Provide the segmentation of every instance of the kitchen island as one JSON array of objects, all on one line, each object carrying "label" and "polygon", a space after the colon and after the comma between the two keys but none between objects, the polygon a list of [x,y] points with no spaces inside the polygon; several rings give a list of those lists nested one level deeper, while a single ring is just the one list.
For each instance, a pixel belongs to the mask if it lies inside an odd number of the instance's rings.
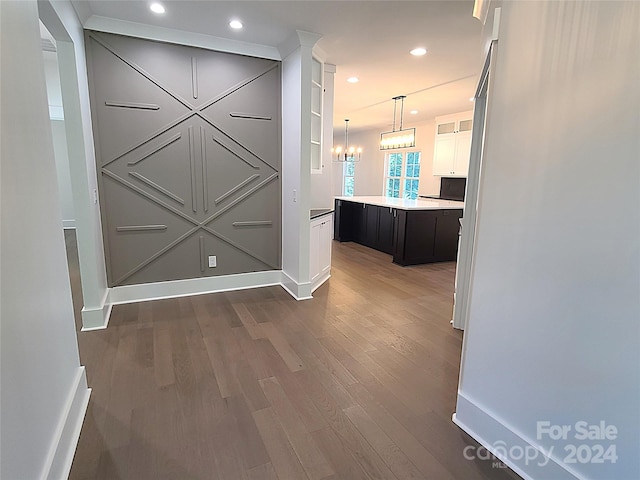
[{"label": "kitchen island", "polygon": [[462,217],[464,202],[434,199],[418,199],[414,200],[382,197],[384,196],[361,196],[357,197],[335,197],[335,208],[334,239],[343,242],[352,241],[392,255],[394,263],[405,266],[409,265],[456,260],[458,244],[459,220]]}]

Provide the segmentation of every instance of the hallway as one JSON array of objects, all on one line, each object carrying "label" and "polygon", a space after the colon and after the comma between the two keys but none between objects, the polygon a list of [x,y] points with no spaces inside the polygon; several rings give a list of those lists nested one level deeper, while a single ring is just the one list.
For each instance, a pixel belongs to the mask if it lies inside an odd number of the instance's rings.
[{"label": "hallway", "polygon": [[[450,421],[455,405],[462,334],[449,326],[455,263],[446,263],[404,268],[391,264],[389,256],[355,244],[333,242],[332,278],[308,301],[296,302],[280,286],[115,306],[107,330],[78,333],[81,357],[93,392],[71,472],[70,479],[307,479],[502,479],[519,478],[505,468],[492,468],[492,461],[465,460],[462,449],[475,443]],[[72,280],[76,281],[72,248],[69,255]]]}]

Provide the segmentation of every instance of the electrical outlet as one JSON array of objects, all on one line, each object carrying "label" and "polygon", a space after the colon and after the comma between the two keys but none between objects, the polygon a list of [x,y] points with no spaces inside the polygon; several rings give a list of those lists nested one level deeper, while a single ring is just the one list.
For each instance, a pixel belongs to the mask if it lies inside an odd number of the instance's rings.
[{"label": "electrical outlet", "polygon": [[217,266],[217,257],[214,255],[210,255],[208,258],[208,266],[211,268],[213,268]]}]

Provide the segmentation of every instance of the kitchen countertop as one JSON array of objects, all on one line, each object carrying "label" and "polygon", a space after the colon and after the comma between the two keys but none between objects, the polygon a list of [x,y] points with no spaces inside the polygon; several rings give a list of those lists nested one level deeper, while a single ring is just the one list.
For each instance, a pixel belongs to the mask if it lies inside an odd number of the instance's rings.
[{"label": "kitchen countertop", "polygon": [[464,209],[464,202],[447,200],[419,198],[415,200],[395,198],[391,198],[382,196],[358,196],[350,197],[340,196],[335,198],[339,200],[395,208],[403,210],[430,210],[453,209]]},{"label": "kitchen countertop", "polygon": [[310,219],[312,220],[319,217],[332,213],[333,213],[334,209],[311,209],[310,212]]}]

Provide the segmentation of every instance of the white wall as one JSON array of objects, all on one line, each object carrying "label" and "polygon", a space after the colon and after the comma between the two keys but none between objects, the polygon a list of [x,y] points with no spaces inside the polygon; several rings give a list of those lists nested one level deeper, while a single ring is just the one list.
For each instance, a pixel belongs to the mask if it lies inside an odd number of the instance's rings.
[{"label": "white wall", "polygon": [[68,471],[88,398],[84,369],[80,366],[62,229],[56,181],[50,181],[56,175],[39,32],[37,4],[32,1],[0,2],[0,32],[2,81],[0,92],[1,113],[0,254],[0,340],[1,390],[0,478],[7,479],[65,478]]},{"label": "white wall", "polygon": [[55,52],[43,51],[46,84],[50,119],[63,120],[64,116],[60,80],[58,72],[58,67],[57,56]]},{"label": "white wall", "polygon": [[56,166],[56,173],[58,185],[58,190],[60,198],[60,203],[62,222],[63,227],[67,228],[71,228],[75,227],[75,217],[68,155],[65,124],[64,120],[56,120],[52,119],[51,123],[53,139],[53,144]]},{"label": "white wall", "polygon": [[302,299],[311,298],[310,268],[309,264],[310,244],[311,172],[311,85],[312,49],[320,36],[309,32],[297,31],[282,49],[289,51],[282,63],[282,211],[282,258],[283,284],[295,298]]},{"label": "white wall", "polygon": [[[384,161],[386,152],[379,149],[380,137],[381,130],[376,129],[356,132],[349,131],[349,144],[362,147],[363,151],[361,161],[356,163],[355,168],[354,195],[358,196],[365,195],[383,195]],[[419,189],[419,195],[438,195],[440,190],[440,177],[433,176],[433,161],[435,130],[435,121],[430,121],[417,124],[410,124],[407,128],[416,127],[416,147],[411,149],[400,149],[391,151],[396,152],[419,150],[421,154],[421,167]],[[334,163],[333,182],[333,191],[335,196],[342,196],[342,181],[343,163]],[[336,129],[334,133],[334,144],[344,146],[344,130],[339,131]]]},{"label": "white wall", "polygon": [[56,165],[56,171],[59,190],[63,224],[65,228],[75,227],[75,215],[73,207],[73,200],[66,135],[64,123],[64,114],[57,57],[55,52],[43,51],[46,86],[50,117],[52,126],[53,142]]},{"label": "white wall", "polygon": [[[283,101],[282,118],[282,129],[283,133],[282,150],[283,161],[282,166],[282,269],[291,279],[293,283],[299,282],[299,233],[301,226],[298,204],[293,200],[294,190],[297,195],[300,191],[300,182],[301,168],[300,164],[301,136],[301,108],[300,104],[301,92],[301,49],[299,48],[282,61],[282,97]],[[295,292],[295,285],[286,287]]]},{"label": "white wall", "polygon": [[84,46],[83,28],[69,0],[58,0],[54,1],[42,0],[39,4],[40,18],[56,41],[62,95],[65,114],[65,123],[75,218],[80,270],[84,304],[82,313],[84,328],[99,328],[106,325],[110,309],[107,299],[108,292],[99,206],[94,194],[97,190],[97,181]]},{"label": "white wall", "polygon": [[46,86],[49,109],[49,115],[51,120],[58,187],[64,228],[75,227],[75,216],[73,206],[73,200],[66,135],[64,123],[64,113],[57,57],[56,52],[43,51]]},{"label": "white wall", "polygon": [[[640,4],[636,2],[504,2],[498,48],[490,90],[468,326],[465,333],[456,422],[484,444],[536,445],[553,450],[552,461],[545,467],[508,457],[525,478],[553,479],[574,478],[633,480],[640,478],[640,200],[640,55]],[[579,446],[616,445],[617,462],[562,464],[567,443]],[[603,421],[619,430],[616,440],[584,441],[575,438],[575,423],[582,420],[594,425]],[[573,426],[566,441],[537,438],[537,421]]]}]

